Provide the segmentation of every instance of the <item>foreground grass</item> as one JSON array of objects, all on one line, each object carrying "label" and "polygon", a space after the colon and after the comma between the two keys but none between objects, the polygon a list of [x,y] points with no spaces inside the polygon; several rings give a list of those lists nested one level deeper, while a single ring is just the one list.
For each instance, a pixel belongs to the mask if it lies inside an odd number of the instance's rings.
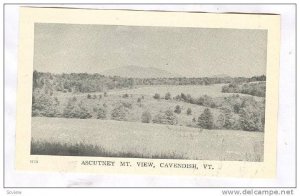
[{"label": "foreground grass", "polygon": [[62,144],[58,142],[37,141],[33,139],[31,141],[31,155],[49,155],[72,156],[85,156],[108,157],[120,157],[141,158],[164,159],[186,159],[186,157],[181,156],[174,153],[166,154],[157,154],[149,156],[136,152],[109,152],[102,147],[97,145],[93,145],[80,143],[76,144],[68,144],[66,143]]},{"label": "foreground grass", "polygon": [[149,158],[172,159],[207,160],[244,161],[263,161],[264,139],[264,133],[260,132],[252,132],[233,130],[201,130],[190,127],[142,123],[122,121],[90,119],[72,119],[56,118],[34,117],[32,120],[32,128],[31,132],[32,142],[31,154],[47,155],[84,156],[115,157]]}]

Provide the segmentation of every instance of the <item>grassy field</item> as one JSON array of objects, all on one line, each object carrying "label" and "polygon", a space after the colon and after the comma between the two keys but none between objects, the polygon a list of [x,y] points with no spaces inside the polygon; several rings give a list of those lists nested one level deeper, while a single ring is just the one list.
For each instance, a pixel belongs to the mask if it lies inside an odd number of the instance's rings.
[{"label": "grassy field", "polygon": [[221,92],[223,84],[214,84],[216,85],[211,85],[207,86],[203,85],[173,85],[165,85],[145,86],[137,86],[136,88],[123,90],[113,91],[112,90],[111,94],[122,94],[126,93],[130,94],[147,95],[153,96],[155,93],[159,93],[162,97],[163,96],[168,92],[173,96],[175,96],[181,93],[188,94],[189,94],[193,97],[197,97],[201,96],[206,95],[214,97],[223,96],[222,92]]},{"label": "grassy field", "polygon": [[[130,157],[187,159],[206,160],[246,161],[263,161],[263,149],[264,133],[229,130],[203,130],[196,128],[168,125],[148,124],[144,124],[136,122],[129,122],[108,120],[86,119],[68,119],[58,118],[32,117],[32,129],[31,136],[34,142],[31,149],[34,154],[78,155],[83,156]],[[74,146],[77,148],[69,153],[61,153]],[[85,149],[78,153],[78,148]],[[53,149],[52,153],[48,152]]]},{"label": "grassy field", "polygon": [[[163,85],[141,86],[136,86],[131,89],[114,89],[107,92],[109,96],[121,96],[125,94],[129,94],[135,96],[139,96],[141,95],[146,96],[153,97],[155,93],[159,93],[161,97],[164,97],[166,93],[170,93],[172,97],[179,95],[182,93],[186,94],[190,94],[192,97],[197,98],[201,96],[207,95],[211,97],[217,97],[221,98],[229,96],[235,94],[239,94],[240,96],[244,96],[248,97],[252,95],[248,95],[239,93],[222,93],[222,86],[227,84],[215,84],[213,85],[183,85],[179,86],[177,85]],[[103,92],[87,93],[69,93],[55,92],[55,96],[63,100],[67,98],[74,97],[81,98],[86,98],[88,94],[92,95],[103,95]],[[260,101],[264,98],[253,96],[256,101]]]},{"label": "grassy field", "polygon": [[[152,116],[156,115],[159,111],[174,110],[178,104],[181,108],[182,113],[176,114],[178,117],[178,125],[189,125],[193,126],[192,119],[194,118],[197,120],[206,107],[194,104],[187,103],[174,100],[165,100],[164,97],[167,92],[169,92],[173,98],[181,93],[188,94],[195,98],[205,95],[215,98],[215,102],[222,102],[224,97],[230,96],[238,93],[222,93],[221,90],[224,84],[206,85],[191,85],[175,86],[169,85],[141,86],[131,89],[112,90],[107,92],[107,97],[105,97],[103,92],[91,93],[82,93],[78,94],[74,93],[61,93],[56,95],[63,106],[67,105],[68,100],[73,97],[77,97],[77,102],[83,101],[88,108],[92,108],[98,106],[106,105],[108,113],[107,116],[110,116],[110,112],[121,103],[126,103],[131,104],[133,108],[131,109],[127,120],[133,122],[141,121],[141,116],[144,111],[149,111]],[[215,121],[217,120],[217,116],[220,114],[220,110],[215,108],[211,108],[211,111],[215,117]],[[239,96],[253,97],[260,102],[264,98],[249,95],[239,94]],[[159,93],[162,99],[157,100],[153,98],[154,93]],[[187,109],[192,108],[192,115],[186,115]],[[98,96],[94,99],[88,99],[87,95]],[[129,98],[123,98],[123,94],[128,94]],[[140,104],[136,101],[143,96]],[[61,112],[63,112],[63,107],[61,107]],[[101,99],[97,98],[101,95]]]}]

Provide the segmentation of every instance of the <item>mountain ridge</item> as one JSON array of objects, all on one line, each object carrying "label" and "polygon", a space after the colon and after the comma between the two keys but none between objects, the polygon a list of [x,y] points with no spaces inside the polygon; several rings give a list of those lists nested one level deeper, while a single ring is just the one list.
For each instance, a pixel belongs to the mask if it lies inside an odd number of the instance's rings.
[{"label": "mountain ridge", "polygon": [[160,69],[152,67],[131,66],[130,66],[122,66],[124,67],[119,67],[111,69],[106,70],[102,72],[103,75],[110,76],[130,77],[133,78],[165,78],[180,77],[180,75],[173,73]]}]

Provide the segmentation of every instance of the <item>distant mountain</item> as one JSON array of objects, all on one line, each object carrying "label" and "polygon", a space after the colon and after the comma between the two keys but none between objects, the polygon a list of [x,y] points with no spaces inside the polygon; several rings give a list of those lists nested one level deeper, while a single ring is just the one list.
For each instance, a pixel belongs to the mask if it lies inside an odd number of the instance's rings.
[{"label": "distant mountain", "polygon": [[163,78],[180,77],[180,75],[174,74],[167,71],[156,68],[150,67],[130,66],[123,66],[125,67],[120,67],[103,71],[102,74],[108,76],[118,76],[123,77],[142,78]]},{"label": "distant mountain", "polygon": [[229,75],[223,74],[219,74],[215,75],[211,76],[211,77],[222,78],[231,77]]}]

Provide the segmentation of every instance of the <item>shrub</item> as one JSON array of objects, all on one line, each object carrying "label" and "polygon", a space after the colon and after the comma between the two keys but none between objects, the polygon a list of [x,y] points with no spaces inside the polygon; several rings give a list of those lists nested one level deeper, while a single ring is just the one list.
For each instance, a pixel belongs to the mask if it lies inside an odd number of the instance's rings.
[{"label": "shrub", "polygon": [[83,104],[81,101],[79,104],[77,104],[71,100],[71,101],[68,102],[66,107],[64,109],[63,113],[63,117],[68,118],[77,118],[84,119],[91,118],[92,116],[89,112],[87,108]]},{"label": "shrub", "polygon": [[233,116],[232,111],[228,109],[224,109],[224,127],[227,129],[232,129],[234,128],[235,120]]},{"label": "shrub", "polygon": [[237,103],[236,102],[233,106],[234,113],[238,114],[239,113],[241,108],[241,104]]},{"label": "shrub", "polygon": [[140,103],[141,102],[141,98],[138,98],[137,101],[137,103]]},{"label": "shrub", "polygon": [[107,113],[105,109],[100,107],[99,109],[98,107],[97,114],[97,119],[105,119],[106,117],[106,113]]},{"label": "shrub", "polygon": [[180,95],[182,100],[185,101],[187,100],[187,98],[185,94],[184,93],[180,93],[182,94]]},{"label": "shrub", "polygon": [[178,96],[173,97],[173,99],[178,101],[182,101],[181,96],[180,95],[176,95]]},{"label": "shrub", "polygon": [[126,121],[127,119],[127,112],[126,108],[122,105],[120,106],[119,106],[113,109],[111,113],[111,118],[114,120],[122,121]]},{"label": "shrub", "polygon": [[223,114],[219,114],[219,115],[216,122],[216,128],[221,129],[224,127],[225,123],[225,116]]},{"label": "shrub", "polygon": [[95,95],[93,95],[93,99],[96,99],[98,97]]},{"label": "shrub", "polygon": [[178,123],[177,117],[174,114],[172,110],[168,110],[164,112],[161,112],[158,114],[154,116],[153,123],[162,124],[167,124],[174,125]]},{"label": "shrub", "polygon": [[194,101],[190,94],[187,94],[186,97],[186,102],[191,103],[192,103],[193,105]]},{"label": "shrub", "polygon": [[182,113],[181,112],[181,108],[178,104],[175,108],[174,112],[178,114]]},{"label": "shrub", "polygon": [[87,96],[88,99],[91,99],[91,95],[89,93]]},{"label": "shrub", "polygon": [[264,82],[258,82],[256,83],[251,83],[237,84],[233,83],[226,85],[222,87],[222,92],[227,93],[236,93],[249,94],[254,96],[265,97],[266,87],[266,83]]},{"label": "shrub", "polygon": [[191,115],[192,113],[192,112],[191,108],[188,108],[187,111],[187,115]]},{"label": "shrub", "polygon": [[168,91],[165,96],[165,97],[166,100],[170,100],[171,99],[171,95]]},{"label": "shrub", "polygon": [[128,98],[129,96],[127,93],[122,96],[124,98]]},{"label": "shrub", "polygon": [[32,98],[32,116],[39,116],[52,117],[56,117],[60,116],[59,108],[59,104],[60,104],[57,98],[47,95],[34,95]]},{"label": "shrub", "polygon": [[160,99],[160,95],[157,93],[155,93],[154,98],[155,99]]},{"label": "shrub", "polygon": [[141,120],[143,123],[150,123],[151,121],[151,117],[152,119],[151,114],[149,111],[146,111],[142,113]]},{"label": "shrub", "polygon": [[198,119],[198,125],[202,128],[208,129],[212,129],[213,127],[213,116],[210,110],[211,109],[206,108],[203,112]]},{"label": "shrub", "polygon": [[252,106],[253,107],[247,106],[249,107],[242,108],[240,114],[240,125],[243,130],[252,131],[263,131],[263,126],[262,119],[260,111],[256,108]]},{"label": "shrub", "polygon": [[108,96],[106,91],[105,93],[104,91],[104,97],[107,97]]},{"label": "shrub", "polygon": [[132,109],[132,104],[128,102],[122,102],[122,104],[125,108],[130,109]]},{"label": "shrub", "polygon": [[99,95],[99,99],[102,99],[102,95]]}]

